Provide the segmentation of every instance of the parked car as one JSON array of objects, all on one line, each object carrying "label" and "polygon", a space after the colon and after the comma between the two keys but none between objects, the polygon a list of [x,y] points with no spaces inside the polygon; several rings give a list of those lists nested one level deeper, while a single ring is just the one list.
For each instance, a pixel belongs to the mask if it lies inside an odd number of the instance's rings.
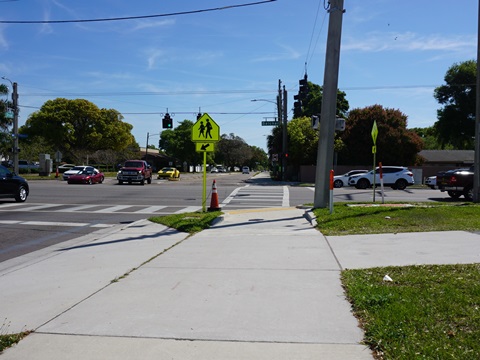
[{"label": "parked car", "polygon": [[103,183],[104,179],[104,174],[98,170],[93,167],[88,166],[83,170],[75,174],[68,176],[68,184],[86,184]]},{"label": "parked car", "polygon": [[21,169],[26,170],[39,169],[40,167],[38,163],[29,162],[25,160],[19,160],[18,163],[19,170]]},{"label": "parked car", "polygon": [[216,167],[212,167],[210,171],[210,173],[218,173],[219,172],[217,168]]},{"label": "parked car", "polygon": [[164,167],[159,171],[157,175],[157,179],[167,178],[168,179],[179,179],[180,177],[180,171],[177,169],[173,167]]},{"label": "parked car", "polygon": [[71,164],[63,164],[59,166],[58,165],[58,169],[60,173],[63,173],[69,170],[70,170],[76,166],[77,165]]},{"label": "parked car", "polygon": [[368,170],[352,170],[342,175],[338,175],[334,176],[334,187],[336,188],[340,188],[344,186],[348,186],[349,185],[348,183],[349,177],[358,174],[362,174],[368,172]]},{"label": "parked car", "polygon": [[452,198],[456,199],[463,195],[465,199],[469,201],[473,200],[474,174],[474,168],[472,165],[470,168],[466,168],[456,169],[438,173],[436,182],[437,182],[438,189],[442,192],[446,192]]},{"label": "parked car", "polygon": [[[409,185],[414,185],[414,179],[413,174],[407,167],[393,166],[382,166],[383,182],[384,185],[389,186],[393,189],[404,190]],[[350,177],[348,182],[350,186],[354,186],[358,189],[365,189],[373,186],[373,170],[366,173],[354,175]],[[377,167],[375,171],[375,184],[380,186],[380,179],[379,168]]]},{"label": "parked car", "polygon": [[437,189],[437,176],[432,176],[425,179],[425,185],[431,188],[432,189]]},{"label": "parked car", "polygon": [[25,202],[29,194],[29,186],[27,181],[22,177],[17,175],[4,166],[0,164],[0,197],[14,198],[18,202]]},{"label": "parked car", "polygon": [[[75,166],[69,170],[65,171],[62,176],[63,180],[67,181],[70,176],[78,174],[78,173],[83,171],[88,168],[92,168],[94,167],[82,165],[80,166]],[[100,170],[93,168],[98,171]]]},{"label": "parked car", "polygon": [[242,174],[249,174],[250,170],[248,166],[243,166],[242,169]]}]

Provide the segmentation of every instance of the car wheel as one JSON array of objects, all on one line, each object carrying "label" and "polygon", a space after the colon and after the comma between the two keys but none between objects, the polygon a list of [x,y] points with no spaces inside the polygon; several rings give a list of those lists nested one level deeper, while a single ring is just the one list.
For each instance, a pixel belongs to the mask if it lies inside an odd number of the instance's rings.
[{"label": "car wheel", "polygon": [[473,188],[471,187],[467,187],[464,192],[464,194],[463,194],[466,200],[471,201],[473,200]]},{"label": "car wheel", "polygon": [[334,188],[339,188],[343,187],[343,183],[342,181],[338,179],[339,180],[335,180],[334,183]]},{"label": "car wheel", "polygon": [[404,179],[400,179],[396,181],[395,186],[396,184],[396,189],[401,190],[405,190],[408,184],[406,180]]},{"label": "car wheel", "polygon": [[103,183],[104,182],[104,178],[103,176],[100,178],[100,182],[98,183]]},{"label": "car wheel", "polygon": [[447,191],[448,195],[452,198],[457,199],[461,196],[461,193],[454,191]]},{"label": "car wheel", "polygon": [[15,197],[15,200],[18,202],[25,202],[27,198],[28,194],[26,189],[24,186],[20,186],[18,189],[17,193]]},{"label": "car wheel", "polygon": [[356,185],[356,188],[361,189],[365,189],[370,186],[370,184],[368,180],[366,179],[359,179]]},{"label": "car wheel", "polygon": [[124,184],[123,183],[123,181],[119,180],[118,183],[120,185]]},{"label": "car wheel", "polygon": [[145,179],[143,179],[140,183],[140,185],[144,186],[145,184]]}]

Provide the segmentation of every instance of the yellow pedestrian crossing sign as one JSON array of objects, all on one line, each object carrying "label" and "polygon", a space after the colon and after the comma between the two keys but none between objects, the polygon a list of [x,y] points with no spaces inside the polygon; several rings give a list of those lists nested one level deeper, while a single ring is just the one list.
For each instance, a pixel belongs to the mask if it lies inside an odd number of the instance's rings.
[{"label": "yellow pedestrian crossing sign", "polygon": [[192,141],[197,142],[218,142],[220,139],[220,128],[210,116],[205,112],[197,121],[193,126],[192,131]]}]

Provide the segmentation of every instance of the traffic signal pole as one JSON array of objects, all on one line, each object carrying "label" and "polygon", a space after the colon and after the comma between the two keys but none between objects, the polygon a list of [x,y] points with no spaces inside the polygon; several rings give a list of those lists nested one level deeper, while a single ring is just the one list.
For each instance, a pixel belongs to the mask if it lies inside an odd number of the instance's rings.
[{"label": "traffic signal pole", "polygon": [[334,142],[336,115],[336,109],[340,52],[342,21],[344,11],[343,6],[344,0],[331,0],[329,11],[329,24],[324,75],[323,94],[320,125],[319,130],[319,140],[318,144],[316,173],[314,203],[314,208],[327,208],[329,200],[329,174],[333,166]]}]

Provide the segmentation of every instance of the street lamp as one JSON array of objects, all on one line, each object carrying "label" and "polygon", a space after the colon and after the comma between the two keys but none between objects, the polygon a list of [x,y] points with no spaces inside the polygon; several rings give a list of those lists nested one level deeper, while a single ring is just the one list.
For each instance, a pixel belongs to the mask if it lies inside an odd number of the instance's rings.
[{"label": "street lamp", "polygon": [[11,85],[13,90],[12,95],[13,110],[14,114],[13,129],[14,144],[13,145],[13,158],[14,172],[18,174],[19,171],[18,166],[18,145],[19,147],[18,140],[18,98],[17,83],[12,81],[4,76],[1,79],[9,81]]},{"label": "street lamp", "polygon": [[145,151],[145,161],[149,162],[148,161],[147,159],[148,157],[148,151],[149,137],[153,136],[157,136],[161,134],[160,133],[156,134],[149,134],[149,132],[147,132],[146,148]]}]

